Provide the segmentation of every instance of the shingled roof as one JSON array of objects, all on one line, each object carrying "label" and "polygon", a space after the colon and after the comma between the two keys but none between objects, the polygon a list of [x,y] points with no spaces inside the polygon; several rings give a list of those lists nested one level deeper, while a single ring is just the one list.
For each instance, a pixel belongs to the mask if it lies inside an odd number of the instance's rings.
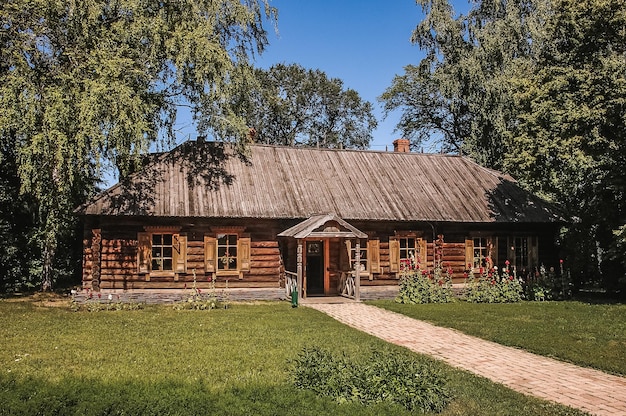
[{"label": "shingled roof", "polygon": [[79,214],[105,216],[136,216],[301,219],[322,214],[332,214],[347,220],[383,220],[486,223],[491,222],[543,223],[560,221],[559,213],[547,203],[520,188],[511,177],[482,167],[465,157],[449,155],[284,147],[261,145],[250,145],[247,158],[241,157],[227,144],[195,142],[190,141],[155,157],[147,165],[124,181],[103,192],[76,210]]}]

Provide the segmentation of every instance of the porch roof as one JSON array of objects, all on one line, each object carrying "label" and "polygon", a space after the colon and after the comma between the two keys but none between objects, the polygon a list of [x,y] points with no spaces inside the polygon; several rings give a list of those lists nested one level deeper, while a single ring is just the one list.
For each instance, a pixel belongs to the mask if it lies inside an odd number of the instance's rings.
[{"label": "porch roof", "polygon": [[281,237],[292,237],[297,239],[312,238],[367,238],[367,234],[358,229],[334,214],[326,214],[324,215],[315,215],[278,234]]}]

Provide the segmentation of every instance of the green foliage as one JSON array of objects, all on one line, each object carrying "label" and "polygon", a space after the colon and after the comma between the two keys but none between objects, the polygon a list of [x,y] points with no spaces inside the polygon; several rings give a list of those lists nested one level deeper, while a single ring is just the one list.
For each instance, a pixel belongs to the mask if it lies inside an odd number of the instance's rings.
[{"label": "green foliage", "polygon": [[85,302],[79,302],[72,298],[69,306],[70,310],[75,312],[84,311],[90,312],[111,311],[132,311],[142,309],[146,306],[144,304],[130,301],[122,301],[119,295],[108,294],[103,300],[101,292],[95,293],[90,291],[88,298]]},{"label": "green foliage", "polygon": [[[227,296],[223,295],[221,300],[216,293],[215,280],[211,280],[210,287],[206,293],[196,286],[196,272],[194,268],[193,273],[193,283],[189,294],[185,293],[183,300],[174,304],[174,310],[201,310],[224,309],[228,309],[229,305],[229,301]],[[227,293],[228,286],[227,284],[225,293]],[[187,288],[185,283],[185,292],[187,292]]]},{"label": "green foliage", "polygon": [[[317,146],[327,148],[344,148],[367,149],[372,139],[372,130],[377,126],[372,104],[362,100],[357,92],[351,89],[345,89],[341,80],[336,78],[329,79],[325,73],[319,70],[306,69],[296,64],[278,64],[266,69],[254,69],[254,78],[240,84],[228,107],[216,102],[206,102],[201,111],[201,119],[208,123],[213,119],[221,117],[225,111],[242,116],[251,130],[252,140],[259,143],[292,146]],[[220,135],[228,137],[228,132],[222,131]]]},{"label": "green foliage", "polygon": [[469,302],[478,303],[506,303],[519,302],[522,300],[523,288],[519,279],[511,272],[506,267],[500,275],[497,269],[484,269],[482,274],[477,277],[471,272],[468,278],[466,284],[464,299]]},{"label": "green foliage", "polygon": [[[134,162],[156,142],[162,147],[171,144],[174,138],[173,126],[178,105],[183,99],[195,108],[205,101],[224,102],[232,91],[232,85],[251,76],[251,69],[244,70],[250,55],[262,51],[267,42],[263,25],[264,17],[274,18],[275,10],[264,0],[201,2],[190,0],[163,2],[89,0],[81,1],[18,0],[0,3],[0,119],[1,162],[11,158],[15,165],[12,170],[32,221],[27,245],[10,239],[0,243],[10,257],[17,246],[23,253],[26,246],[36,247],[28,255],[28,280],[48,290],[61,276],[69,273],[57,258],[69,259],[70,270],[76,267],[75,256],[65,257],[76,236],[73,209],[94,193],[103,165],[115,166],[122,177],[129,173]],[[233,127],[243,139],[247,130],[244,118],[234,114],[227,114],[219,120]],[[0,224],[10,220],[9,213],[1,212]]]},{"label": "green foliage", "polygon": [[451,400],[451,393],[441,370],[429,363],[423,363],[401,354],[387,351],[372,351],[372,356],[364,362],[352,360],[344,354],[340,355],[315,347],[305,347],[291,365],[293,382],[299,388],[312,390],[318,395],[330,397],[340,403],[351,402],[359,402],[366,405],[383,402],[395,403],[410,411],[429,412],[442,412]]},{"label": "green foliage", "polygon": [[399,286],[399,293],[396,299],[398,303],[418,304],[427,303],[447,303],[453,301],[454,297],[452,292],[451,271],[447,270],[443,275],[441,268],[437,267],[430,274],[428,270],[410,270],[406,269],[401,272]]},{"label": "green foliage", "polygon": [[626,283],[626,251],[620,248],[618,233],[626,215],[626,183],[623,179],[626,168],[626,108],[623,101],[626,96],[626,64],[625,43],[626,6],[622,0],[576,1],[572,0],[490,1],[473,1],[467,14],[457,15],[448,0],[420,0],[425,17],[415,28],[412,39],[426,54],[419,64],[407,66],[404,74],[397,76],[382,97],[387,113],[400,108],[403,114],[398,127],[417,146],[428,140],[439,140],[442,150],[467,154],[484,166],[502,170],[517,178],[523,186],[558,205],[571,223],[564,231],[561,240],[573,272],[573,281],[576,287],[601,278],[605,287],[611,290],[626,289],[619,282]]},{"label": "green foliage", "polygon": [[526,300],[537,301],[560,300],[572,299],[572,286],[569,271],[565,271],[561,261],[559,274],[553,268],[547,269],[542,265],[534,275],[527,276],[523,284],[524,290],[524,296]]}]

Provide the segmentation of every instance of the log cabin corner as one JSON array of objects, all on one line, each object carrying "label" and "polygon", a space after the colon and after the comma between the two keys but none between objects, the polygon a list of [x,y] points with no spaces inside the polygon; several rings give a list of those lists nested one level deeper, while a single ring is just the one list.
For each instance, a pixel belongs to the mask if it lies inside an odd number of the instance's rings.
[{"label": "log cabin corner", "polygon": [[476,272],[488,259],[498,266],[507,261],[521,273],[531,271],[541,264],[554,264],[558,258],[554,240],[563,218],[552,206],[520,188],[510,176],[485,168],[462,156],[410,153],[407,139],[394,140],[394,152],[344,150],[252,145],[244,156],[237,153],[229,144],[188,140],[169,152],[151,155],[142,166],[125,180],[103,192],[75,210],[84,220],[83,288],[94,291],[109,290],[181,289],[195,283],[199,287],[215,286],[232,292],[234,300],[240,292],[257,299],[285,299],[295,286],[300,297],[344,295],[358,300],[395,297],[402,264],[412,257],[417,259],[421,268],[431,268],[438,262],[453,270],[454,282],[462,282],[465,271]]}]

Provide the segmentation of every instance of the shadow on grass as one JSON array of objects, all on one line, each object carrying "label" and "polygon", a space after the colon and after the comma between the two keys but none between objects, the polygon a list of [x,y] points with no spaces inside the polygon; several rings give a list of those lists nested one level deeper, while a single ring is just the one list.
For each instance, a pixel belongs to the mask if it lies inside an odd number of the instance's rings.
[{"label": "shadow on grass", "polygon": [[66,378],[54,383],[34,378],[20,379],[11,375],[2,375],[0,379],[0,415],[174,415],[206,415],[210,414],[227,415],[288,415],[292,414],[305,415],[335,414],[350,415],[377,415],[381,414],[402,415],[410,414],[397,407],[383,404],[367,407],[352,403],[338,404],[330,400],[316,397],[313,393],[290,386],[267,386],[255,385],[234,387],[226,391],[212,391],[209,379],[191,383],[184,383],[167,380],[155,383],[130,381],[105,383],[90,379]]}]

